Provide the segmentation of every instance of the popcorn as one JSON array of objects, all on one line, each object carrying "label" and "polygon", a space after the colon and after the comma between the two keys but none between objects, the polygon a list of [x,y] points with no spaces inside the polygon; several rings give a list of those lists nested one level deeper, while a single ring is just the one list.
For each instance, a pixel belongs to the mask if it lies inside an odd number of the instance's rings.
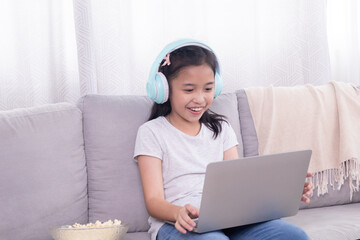
[{"label": "popcorn", "polygon": [[85,228],[97,228],[106,227],[119,226],[121,225],[121,221],[117,219],[113,220],[115,221],[109,220],[103,223],[101,221],[97,220],[94,224],[92,223],[82,224],[76,223],[67,227],[68,228],[78,228],[76,229]]},{"label": "popcorn", "polygon": [[82,224],[76,223],[72,225],[68,225],[57,227],[50,228],[50,233],[54,240],[124,240],[125,235],[130,225],[123,223],[117,219],[113,220],[109,220],[104,222],[98,220],[93,223],[88,223]]}]

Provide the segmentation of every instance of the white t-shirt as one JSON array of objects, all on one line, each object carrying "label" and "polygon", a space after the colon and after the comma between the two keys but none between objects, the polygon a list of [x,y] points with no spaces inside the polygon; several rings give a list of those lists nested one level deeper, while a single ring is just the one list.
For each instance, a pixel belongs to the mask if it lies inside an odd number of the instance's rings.
[{"label": "white t-shirt", "polygon": [[[162,169],[165,199],[171,203],[179,206],[183,206],[188,203],[200,209],[201,198],[205,175],[206,167],[209,163],[223,160],[223,152],[237,145],[238,143],[235,133],[231,126],[226,122],[222,122],[222,130],[215,140],[213,137],[213,132],[203,124],[197,136],[190,136],[182,132],[169,123],[165,117],[159,117],[143,124],[139,129],[137,135],[134,154],[135,161],[137,161],[137,156],[142,155],[152,156],[162,160]],[[155,240],[158,230],[165,222],[151,217],[149,219],[151,239]]]}]

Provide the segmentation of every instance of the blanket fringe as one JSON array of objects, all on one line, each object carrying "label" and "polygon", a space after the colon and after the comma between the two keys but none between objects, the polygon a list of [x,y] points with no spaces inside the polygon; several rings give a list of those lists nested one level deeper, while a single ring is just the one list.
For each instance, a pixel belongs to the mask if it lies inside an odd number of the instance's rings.
[{"label": "blanket fringe", "polygon": [[352,201],[353,193],[355,192],[359,192],[360,184],[360,162],[355,158],[351,158],[341,163],[340,167],[337,169],[330,169],[314,173],[312,177],[308,178],[307,180],[313,183],[314,189],[317,189],[317,196],[323,195],[328,193],[328,189],[329,183],[333,190],[340,190],[345,181],[345,180],[349,178],[350,196],[350,201]]}]

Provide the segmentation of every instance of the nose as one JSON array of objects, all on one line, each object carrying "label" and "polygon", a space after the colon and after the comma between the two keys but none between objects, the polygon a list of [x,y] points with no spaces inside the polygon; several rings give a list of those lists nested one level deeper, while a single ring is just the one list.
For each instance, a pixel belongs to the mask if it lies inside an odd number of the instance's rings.
[{"label": "nose", "polygon": [[200,104],[204,103],[206,98],[205,94],[201,91],[199,92],[197,92],[197,95],[196,93],[193,99],[194,102]]}]

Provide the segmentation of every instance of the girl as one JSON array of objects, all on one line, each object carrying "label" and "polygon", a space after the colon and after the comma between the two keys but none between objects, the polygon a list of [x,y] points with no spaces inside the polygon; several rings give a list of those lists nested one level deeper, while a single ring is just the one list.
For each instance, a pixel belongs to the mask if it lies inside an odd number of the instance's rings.
[{"label": "girl", "polygon": [[[218,231],[199,234],[191,232],[196,223],[192,219],[198,217],[205,172],[207,164],[211,162],[238,158],[237,141],[234,131],[224,117],[208,110],[213,100],[220,92],[222,84],[216,57],[209,47],[202,43],[191,40],[180,40],[169,45],[160,53],[151,70],[147,88],[148,94],[155,102],[149,120],[139,128],[136,143],[134,157],[138,164],[142,181],[146,207],[150,215],[149,219],[151,239],[155,240],[172,239],[176,240],[183,239],[195,240],[210,239],[230,239],[234,240],[243,239],[308,239],[305,233],[296,226],[281,220],[276,220]],[[309,196],[312,192],[312,185],[305,182],[304,193]],[[174,225],[168,224],[164,221],[173,221]],[[309,202],[308,198],[304,196],[302,200]]]}]

